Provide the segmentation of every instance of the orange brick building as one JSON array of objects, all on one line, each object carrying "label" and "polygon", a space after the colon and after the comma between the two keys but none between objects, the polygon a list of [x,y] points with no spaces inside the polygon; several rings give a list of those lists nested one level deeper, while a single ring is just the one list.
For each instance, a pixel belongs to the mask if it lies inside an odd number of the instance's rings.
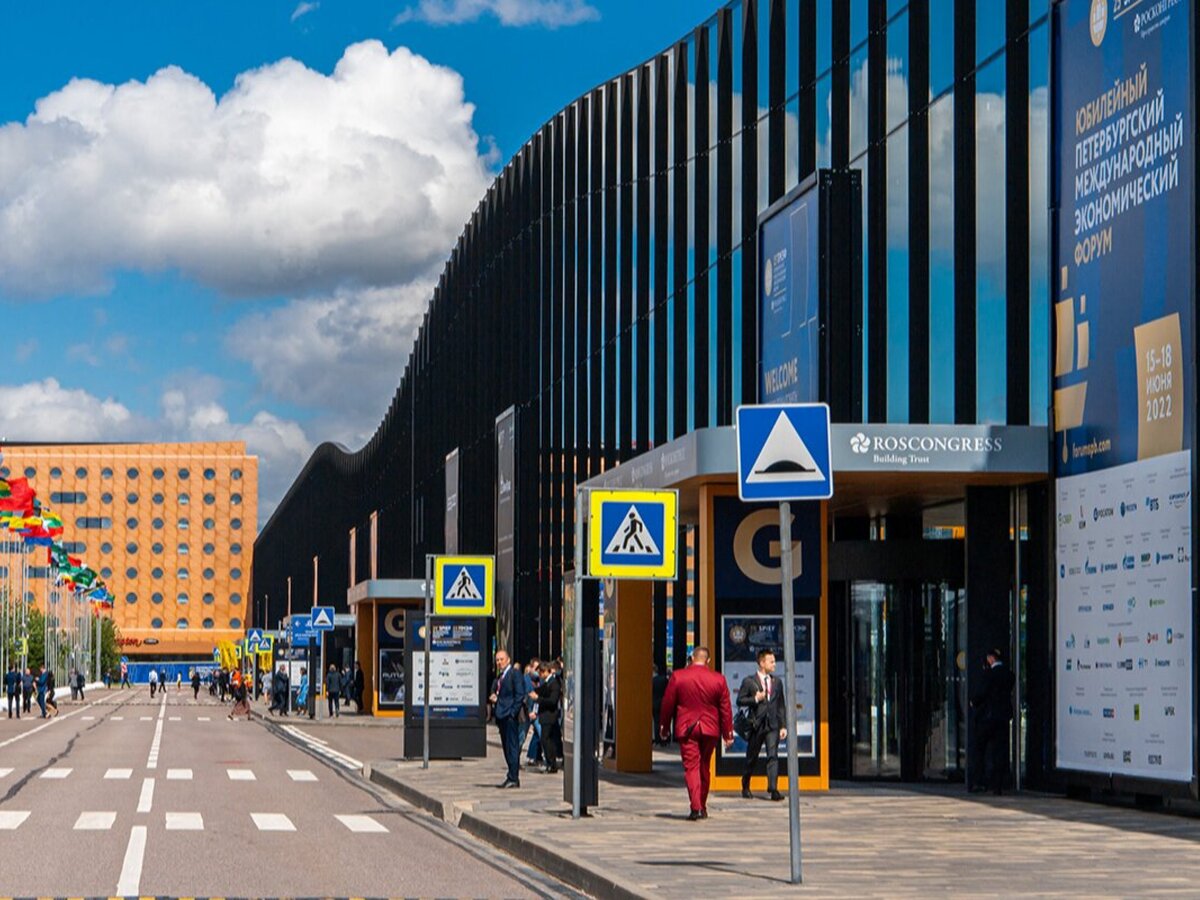
[{"label": "orange brick building", "polygon": [[[5,445],[0,476],[28,478],[32,487],[64,520],[63,545],[101,574],[115,598],[112,611],[125,655],[157,659],[209,658],[217,640],[240,640],[251,616],[250,584],[257,519],[257,457],[248,456],[243,442],[204,443]],[[29,589],[44,610],[53,581],[44,550],[38,548],[29,555]]]}]

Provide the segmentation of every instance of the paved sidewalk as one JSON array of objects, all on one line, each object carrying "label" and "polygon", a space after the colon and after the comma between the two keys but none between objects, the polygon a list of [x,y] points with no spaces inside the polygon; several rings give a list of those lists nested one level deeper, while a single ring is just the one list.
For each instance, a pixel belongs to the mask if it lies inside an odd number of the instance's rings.
[{"label": "paved sidewalk", "polygon": [[[804,888],[788,885],[787,805],[714,794],[708,821],[689,822],[681,769],[671,755],[657,755],[654,775],[602,775],[601,804],[590,819],[572,821],[560,778],[527,771],[518,790],[497,790],[504,769],[498,747],[491,745],[488,760],[436,761],[424,772],[417,761],[380,760],[367,766],[368,776],[411,802],[598,897],[795,896],[797,892],[820,897],[968,895],[979,896],[1196,896],[1200,885],[1200,820],[1030,794],[981,799],[963,794],[961,787],[934,788],[839,784],[829,793],[802,796]],[[340,746],[353,746],[347,730],[338,735]]]}]

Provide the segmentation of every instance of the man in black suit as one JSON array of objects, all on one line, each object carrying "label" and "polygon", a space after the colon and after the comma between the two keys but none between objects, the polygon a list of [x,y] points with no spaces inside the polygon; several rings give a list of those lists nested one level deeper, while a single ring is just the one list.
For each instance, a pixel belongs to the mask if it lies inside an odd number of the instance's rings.
[{"label": "man in black suit", "polygon": [[771,800],[778,801],[784,799],[777,787],[779,764],[778,754],[779,742],[785,738],[787,717],[783,683],[774,673],[777,659],[772,651],[763,649],[757,654],[758,672],[744,679],[738,693],[737,704],[739,711],[744,709],[749,720],[749,731],[745,770],[742,779],[742,797],[751,798],[750,780],[758,758],[765,745],[767,782]]},{"label": "man in black suit", "polygon": [[501,649],[495,655],[495,663],[498,674],[488,701],[493,704],[493,715],[498,728],[507,767],[507,775],[500,788],[516,788],[520,786],[519,779],[520,732],[519,717],[524,704],[524,677],[512,662],[507,652]]},{"label": "man in black suit", "polygon": [[544,772],[550,775],[558,772],[558,760],[560,753],[560,713],[562,693],[562,685],[549,663],[542,663],[540,669],[540,680],[529,696],[537,701],[537,720],[540,727],[542,749],[546,764]]},{"label": "man in black suit", "polygon": [[971,697],[971,706],[975,713],[975,735],[978,754],[983,763],[983,777],[970,789],[975,792],[990,790],[999,796],[1007,780],[1010,724],[1013,718],[1012,694],[1015,681],[1014,673],[1004,664],[1001,652],[995,648],[986,654],[984,671]]}]

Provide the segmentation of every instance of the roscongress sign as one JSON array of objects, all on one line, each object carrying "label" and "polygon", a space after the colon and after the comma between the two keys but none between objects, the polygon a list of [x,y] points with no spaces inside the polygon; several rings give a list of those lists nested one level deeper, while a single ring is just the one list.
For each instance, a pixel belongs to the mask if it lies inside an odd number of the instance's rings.
[{"label": "roscongress sign", "polygon": [[843,425],[832,425],[832,452],[835,471],[1031,472],[1044,473],[1047,469],[1046,430],[1034,427],[933,425]]}]

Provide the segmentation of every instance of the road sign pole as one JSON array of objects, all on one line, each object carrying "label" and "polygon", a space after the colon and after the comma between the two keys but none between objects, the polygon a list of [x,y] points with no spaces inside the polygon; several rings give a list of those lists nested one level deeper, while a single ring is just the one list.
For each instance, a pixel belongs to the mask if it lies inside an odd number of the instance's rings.
[{"label": "road sign pole", "polygon": [[582,708],[583,692],[582,685],[583,663],[583,585],[582,568],[584,560],[583,545],[583,531],[585,491],[577,491],[575,508],[574,581],[574,613],[573,617],[574,637],[573,685],[572,698],[573,725],[572,734],[573,745],[572,766],[572,817],[578,819],[583,815],[582,792],[582,761],[583,745]]},{"label": "road sign pole", "polygon": [[793,578],[791,539],[791,515],[790,502],[784,500],[780,505],[780,546],[782,602],[782,634],[786,674],[785,699],[787,738],[787,761],[791,884],[802,884],[799,794],[798,724],[795,706],[796,657],[795,650]]},{"label": "road sign pole", "polygon": [[431,584],[433,560],[432,555],[426,555],[424,628],[425,632],[423,665],[424,675],[423,720],[423,745],[422,768],[428,770],[430,757],[430,697],[431,659],[433,632],[431,603],[432,599],[432,589]]},{"label": "road sign pole", "polygon": [[310,634],[307,650],[307,658],[309,678],[309,688],[306,699],[306,713],[310,719],[314,719],[316,710],[316,699],[317,681],[312,662],[315,652],[315,635]]}]

